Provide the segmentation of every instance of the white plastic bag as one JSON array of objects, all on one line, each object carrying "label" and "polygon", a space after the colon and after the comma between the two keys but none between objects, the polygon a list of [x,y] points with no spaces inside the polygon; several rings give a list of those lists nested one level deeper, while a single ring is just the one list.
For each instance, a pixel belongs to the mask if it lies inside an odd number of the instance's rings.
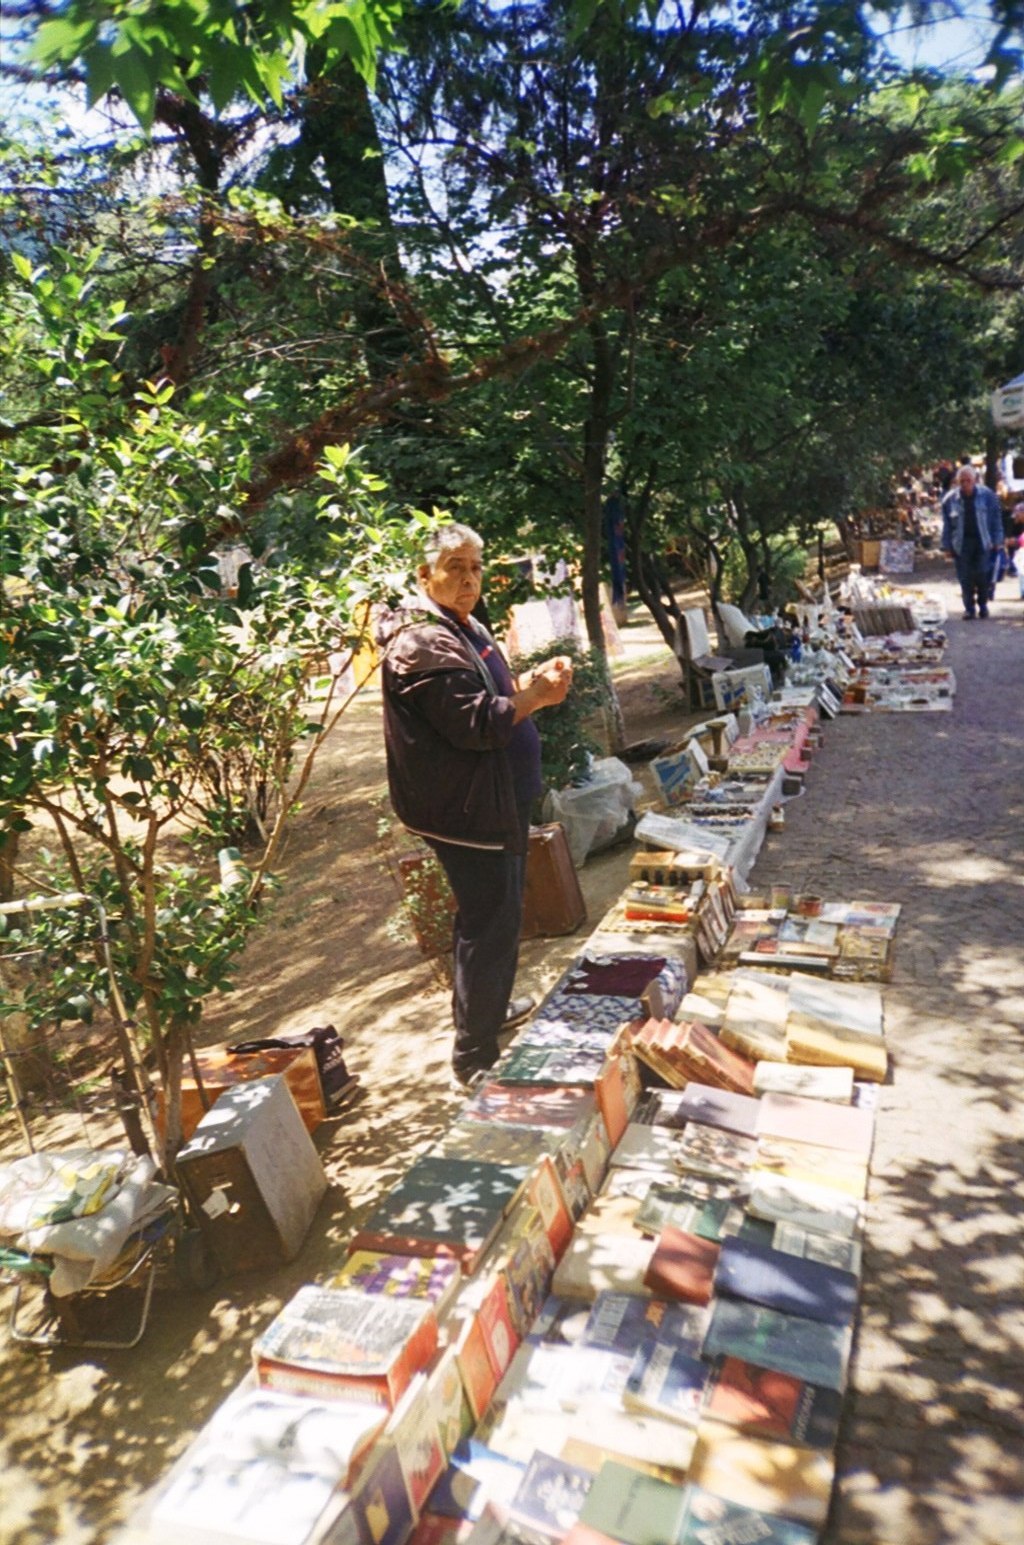
[{"label": "white plastic bag", "polygon": [[632,831],[634,804],[643,787],[635,781],[627,765],[616,757],[596,759],[591,766],[591,776],[585,784],[547,793],[543,803],[543,820],[561,822],[564,826],[573,862],[577,868],[582,867],[588,855],[610,845],[622,831]]}]

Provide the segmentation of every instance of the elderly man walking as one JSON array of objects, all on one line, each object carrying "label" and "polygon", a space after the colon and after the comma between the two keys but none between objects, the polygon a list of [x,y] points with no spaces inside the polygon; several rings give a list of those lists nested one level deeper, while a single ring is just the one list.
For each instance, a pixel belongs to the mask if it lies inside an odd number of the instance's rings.
[{"label": "elderly man walking", "polygon": [[987,618],[994,563],[1003,543],[1003,527],[1001,506],[994,492],[986,486],[978,483],[975,469],[968,463],[957,468],[956,484],[943,499],[941,549],[953,557],[961,590],[965,619]]}]

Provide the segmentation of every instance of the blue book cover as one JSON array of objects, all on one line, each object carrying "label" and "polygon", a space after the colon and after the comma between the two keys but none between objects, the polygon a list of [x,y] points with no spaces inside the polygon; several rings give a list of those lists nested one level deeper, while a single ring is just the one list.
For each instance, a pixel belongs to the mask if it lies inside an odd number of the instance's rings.
[{"label": "blue book cover", "polygon": [[807,1525],[775,1514],[769,1514],[720,1497],[697,1485],[691,1484],[685,1487],[686,1499],[685,1516],[682,1528],[675,1538],[674,1545],[730,1545],[734,1542],[755,1542],[759,1545],[817,1545],[819,1531]]},{"label": "blue book cover", "polygon": [[578,1519],[593,1479],[592,1473],[562,1459],[538,1450],[532,1455],[510,1507],[510,1514],[517,1526],[527,1526],[531,1538],[535,1535],[550,1541],[560,1541]]},{"label": "blue book cover", "polygon": [[715,1292],[761,1304],[768,1308],[841,1327],[851,1325],[857,1308],[858,1285],[855,1277],[840,1268],[774,1249],[749,1238],[729,1237],[722,1242],[714,1282]]},{"label": "blue book cover", "polygon": [[359,1526],[360,1535],[368,1538],[376,1545],[404,1545],[415,1526],[416,1518],[407,1488],[397,1450],[393,1444],[385,1444],[376,1450],[351,1499],[350,1508]]},{"label": "blue book cover", "polygon": [[634,1355],[644,1343],[654,1339],[670,1343],[698,1355],[707,1327],[707,1310],[702,1307],[626,1293],[604,1290],[597,1294],[580,1338],[583,1344],[600,1349]]},{"label": "blue book cover", "polygon": [[493,1502],[503,1509],[507,1509],[523,1478],[525,1466],[491,1449],[477,1439],[469,1438],[461,1441],[453,1452],[449,1466],[433,1488],[429,1500],[429,1511],[447,1517],[474,1521],[479,1518],[488,1502]]},{"label": "blue book cover", "polygon": [[701,1414],[711,1367],[697,1355],[663,1340],[652,1340],[643,1344],[635,1355],[623,1394],[623,1404],[627,1409],[695,1426]]},{"label": "blue book cover", "polygon": [[809,1383],[841,1391],[845,1388],[852,1337],[851,1330],[771,1309],[745,1300],[716,1296],[712,1301],[710,1321],[700,1354],[706,1359],[732,1356],[761,1367],[791,1374]]}]

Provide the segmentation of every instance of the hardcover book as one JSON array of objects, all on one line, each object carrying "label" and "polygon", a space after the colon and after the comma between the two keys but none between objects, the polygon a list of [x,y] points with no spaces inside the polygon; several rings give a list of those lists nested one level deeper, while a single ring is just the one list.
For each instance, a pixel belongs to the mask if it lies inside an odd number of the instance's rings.
[{"label": "hardcover book", "polygon": [[253,1344],[252,1355],[258,1381],[262,1386],[331,1398],[332,1394],[393,1406],[415,1373],[425,1367],[435,1352],[438,1339],[437,1321],[432,1306],[425,1300],[388,1297],[346,1289],[332,1289],[308,1285],[300,1289]]},{"label": "hardcover book", "polygon": [[600,1073],[605,1059],[604,1049],[596,1050],[582,1049],[571,1045],[553,1046],[522,1045],[513,1046],[494,1069],[494,1078],[504,1084],[527,1084],[592,1086]]},{"label": "hardcover book", "polygon": [[684,1186],[671,1186],[656,1182],[651,1184],[634,1220],[634,1225],[640,1232],[650,1236],[657,1236],[668,1225],[714,1242],[721,1241],[725,1221],[733,1205],[731,1198],[701,1198]]},{"label": "hardcover book", "polygon": [[794,1094],[769,1092],[761,1099],[757,1130],[758,1136],[796,1141],[839,1150],[855,1156],[865,1163],[869,1161],[874,1133],[874,1113],[848,1105],[837,1109],[816,1099]]},{"label": "hardcover book", "polygon": [[721,1247],[711,1241],[669,1226],[658,1237],[644,1277],[644,1285],[654,1295],[697,1305],[706,1305],[710,1300]]},{"label": "hardcover book", "polygon": [[584,1345],[633,1356],[645,1341],[656,1339],[695,1354],[699,1353],[707,1327],[708,1312],[699,1306],[614,1292],[601,1292],[594,1301],[576,1338]]},{"label": "hardcover book", "polygon": [[553,1292],[563,1297],[594,1300],[601,1291],[613,1291],[638,1294],[650,1294],[643,1284],[656,1242],[646,1239],[637,1232],[582,1233],[578,1230],[556,1268],[552,1282]]},{"label": "hardcover book", "polygon": [[439,1320],[453,1301],[461,1282],[461,1270],[457,1261],[451,1258],[385,1254],[367,1251],[356,1251],[348,1257],[340,1269],[329,1278],[326,1285],[332,1288],[344,1288],[391,1297],[420,1298],[431,1303]]},{"label": "hardcover book", "polygon": [[588,1471],[542,1451],[536,1451],[531,1458],[509,1508],[510,1519],[528,1531],[529,1540],[560,1542],[578,1518],[593,1480]]},{"label": "hardcover book", "polygon": [[464,1271],[472,1274],[500,1228],[503,1218],[522,1190],[530,1172],[524,1167],[440,1157],[428,1154],[416,1160],[388,1194],[384,1196],[349,1242],[350,1253],[360,1249],[420,1255],[450,1255],[459,1260]]},{"label": "hardcover book", "polygon": [[417,1519],[406,1485],[397,1449],[390,1444],[378,1444],[352,1495],[350,1506],[361,1526],[361,1533],[376,1545],[405,1545]]},{"label": "hardcover book", "polygon": [[688,1474],[689,1481],[709,1492],[756,1511],[779,1515],[819,1529],[827,1516],[834,1473],[834,1461],[825,1453],[791,1444],[751,1437],[720,1424],[707,1422],[699,1428]]},{"label": "hardcover book", "polygon": [[686,1083],[696,1081],[750,1095],[753,1088],[753,1063],[724,1044],[715,1033],[697,1021],[681,1025],[665,1020],[652,1020],[630,1026],[630,1041],[637,1056],[646,1063],[672,1087],[683,1088]]},{"label": "hardcover book", "polygon": [[859,1280],[861,1273],[862,1250],[859,1241],[818,1233],[787,1222],[779,1222],[773,1225],[771,1241],[773,1248],[831,1266],[847,1272]]},{"label": "hardcover book", "polygon": [[702,1352],[704,1358],[735,1357],[764,1368],[790,1374],[807,1382],[840,1391],[845,1388],[851,1343],[851,1330],[784,1313],[741,1300],[715,1297]]},{"label": "hardcover book", "polygon": [[758,1134],[759,1100],[755,1097],[697,1082],[688,1082],[680,1093],[673,1112],[672,1127],[690,1121],[723,1129],[742,1136],[753,1137]]},{"label": "hardcover book", "polygon": [[843,1150],[789,1139],[761,1138],[750,1178],[753,1185],[761,1176],[778,1176],[792,1181],[808,1183],[844,1193],[854,1198],[863,1199],[866,1193],[868,1180],[868,1166],[866,1161]]},{"label": "hardcover book", "polygon": [[794,1375],[759,1367],[736,1357],[726,1357],[712,1369],[706,1389],[704,1415],[755,1435],[831,1451],[836,1444],[843,1397],[837,1390],[814,1385]]},{"label": "hardcover book", "polygon": [[848,1105],[852,1102],[854,1075],[853,1067],[820,1067],[761,1061],[755,1066],[754,1083],[755,1094],[781,1093],[796,1095],[836,1104]]},{"label": "hardcover book", "polygon": [[388,1418],[385,1409],[359,1402],[313,1399],[247,1388],[228,1397],[182,1455],[159,1488],[149,1518],[147,1538],[171,1545],[193,1540],[257,1541],[261,1545],[305,1545],[354,1479]]},{"label": "hardcover book", "polygon": [[731,1237],[722,1243],[714,1278],[714,1291],[774,1309],[841,1327],[852,1324],[857,1305],[858,1287],[856,1279],[847,1272],[803,1257],[775,1250],[738,1237]]},{"label": "hardcover book", "polygon": [[685,1495],[683,1489],[619,1462],[609,1461],[602,1465],[592,1483],[579,1515],[581,1523],[627,1545],[672,1545],[679,1537],[685,1518]]},{"label": "hardcover book", "polygon": [[628,1409],[695,1426],[699,1420],[710,1367],[698,1356],[662,1340],[647,1341],[637,1352],[623,1394],[623,1404]]},{"label": "hardcover book", "polygon": [[564,1252],[573,1232],[573,1219],[564,1197],[555,1163],[546,1155],[537,1165],[528,1179],[524,1195],[526,1201],[535,1208],[542,1222],[553,1255],[556,1261]]},{"label": "hardcover book", "polygon": [[757,1509],[753,1509],[715,1494],[700,1486],[689,1484],[686,1488],[686,1517],[681,1534],[674,1545],[749,1545],[809,1545],[817,1545],[819,1531],[814,1527]]},{"label": "hardcover book", "polygon": [[417,1374],[393,1411],[384,1435],[384,1441],[394,1443],[414,1514],[418,1517],[434,1485],[447,1466],[447,1454],[442,1444],[435,1406],[427,1374]]},{"label": "hardcover book", "polygon": [[519,1086],[490,1081],[482,1086],[461,1109],[460,1120],[489,1122],[567,1132],[596,1111],[596,1097],[593,1090],[569,1086]]}]

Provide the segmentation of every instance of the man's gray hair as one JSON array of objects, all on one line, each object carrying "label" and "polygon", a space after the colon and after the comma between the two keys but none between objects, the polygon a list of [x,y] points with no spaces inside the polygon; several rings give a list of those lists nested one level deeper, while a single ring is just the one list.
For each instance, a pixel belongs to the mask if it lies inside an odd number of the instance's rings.
[{"label": "man's gray hair", "polygon": [[466,524],[455,522],[447,522],[436,526],[424,537],[421,550],[421,562],[432,570],[445,553],[465,545],[470,545],[482,554],[484,543],[482,537],[472,528]]}]

